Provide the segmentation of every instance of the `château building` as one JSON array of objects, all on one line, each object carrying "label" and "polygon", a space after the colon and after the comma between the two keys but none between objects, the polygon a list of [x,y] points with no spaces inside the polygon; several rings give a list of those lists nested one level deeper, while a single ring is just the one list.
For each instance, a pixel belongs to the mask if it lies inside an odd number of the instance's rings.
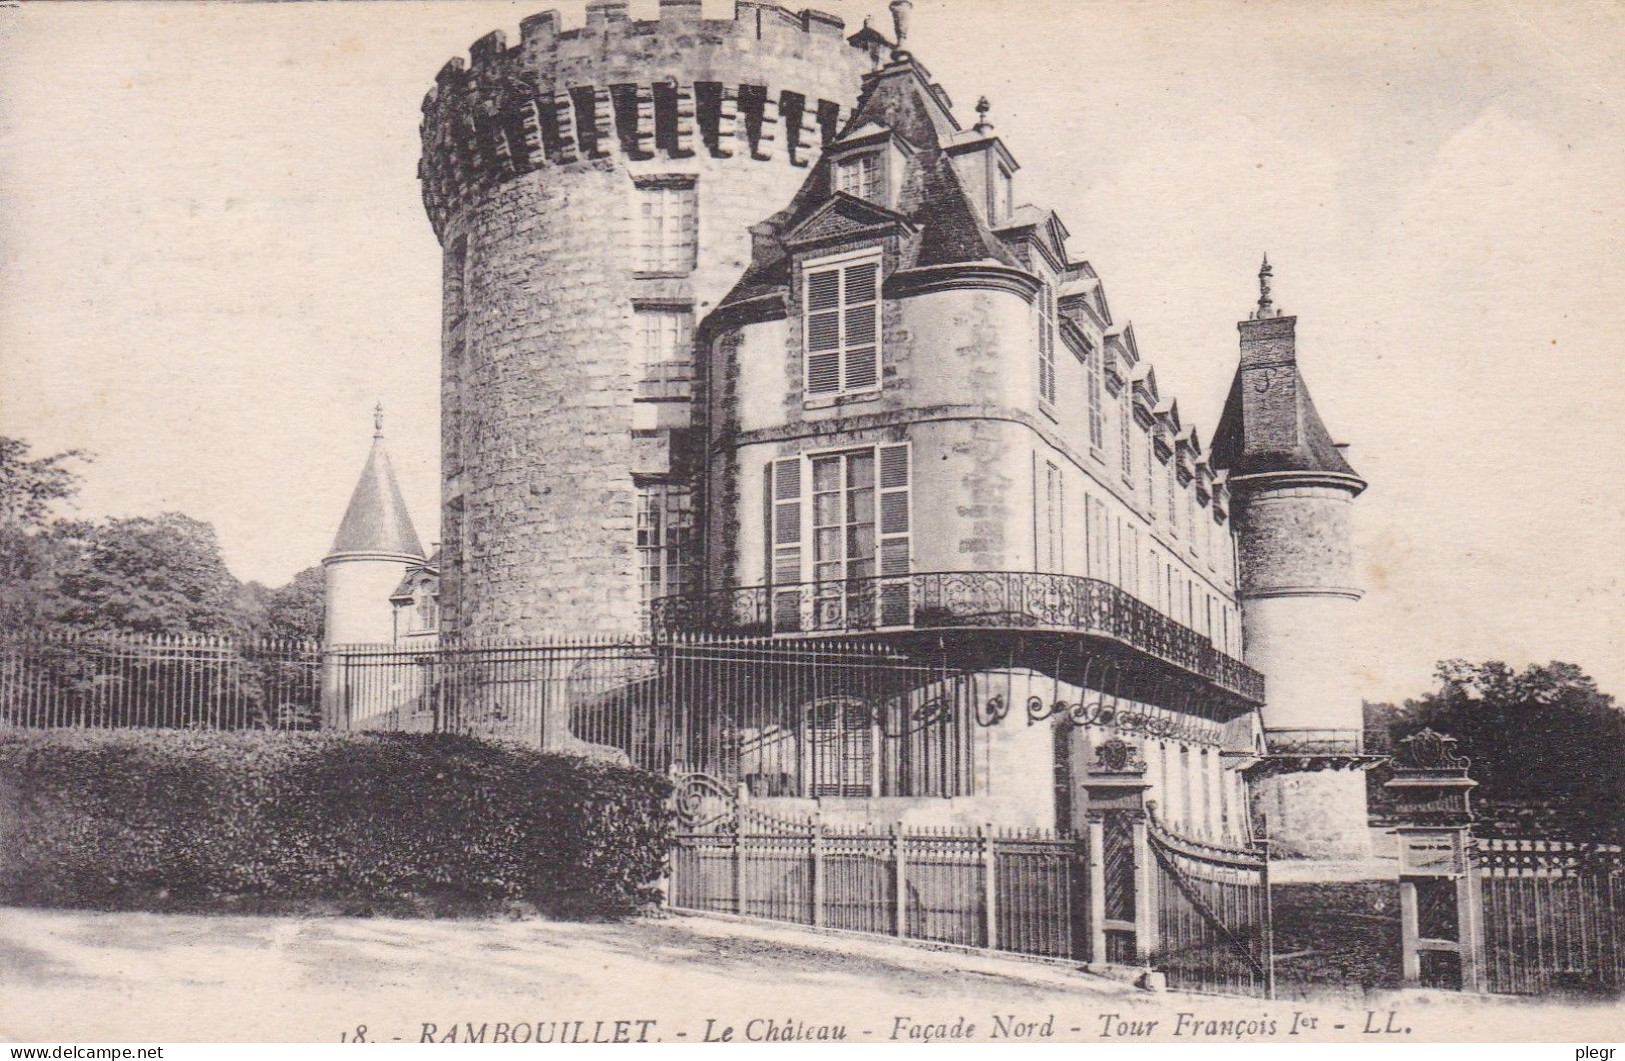
[{"label": "ch\u00e2teau building", "polygon": [[[738,635],[810,643],[857,636],[951,671],[957,692],[900,740],[882,710],[846,701],[794,705],[770,724],[730,719],[731,774],[751,797],[791,809],[867,819],[1078,827],[1087,811],[1073,783],[1109,741],[1127,741],[1142,761],[1163,821],[1182,832],[1235,842],[1250,837],[1259,809],[1283,854],[1350,857],[1366,853],[1359,702],[1341,676],[1340,616],[1355,599],[1347,515],[1363,484],[1319,421],[1297,368],[1293,319],[1273,309],[1266,261],[1258,309],[1241,323],[1241,363],[1218,430],[1209,437],[1183,415],[1060,217],[1022,194],[1019,164],[979,103],[970,126],[907,45],[909,2],[892,2],[894,39],[817,12],[738,2],[733,20],[705,20],[694,0],[661,0],[657,21],[631,21],[623,0],[598,0],[573,30],[552,11],[524,20],[517,44],[492,33],[442,69],[424,102],[422,184],[427,213],[444,250],[442,551],[386,587],[404,601],[439,584],[439,636],[462,643],[581,634],[626,638]],[[927,682],[905,722],[944,698]]]}]

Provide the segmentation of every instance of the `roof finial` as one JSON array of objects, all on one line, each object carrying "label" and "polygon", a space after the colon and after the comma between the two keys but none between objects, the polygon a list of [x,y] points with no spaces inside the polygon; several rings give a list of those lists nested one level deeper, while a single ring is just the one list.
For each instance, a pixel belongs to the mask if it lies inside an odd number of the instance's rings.
[{"label": "roof finial", "polygon": [[978,134],[985,135],[991,132],[994,127],[987,117],[991,107],[988,97],[984,95],[978,99],[975,109],[978,115],[978,120],[973,128]]},{"label": "roof finial", "polygon": [[375,439],[383,439],[383,407],[381,401],[375,405],[374,413]]},{"label": "roof finial", "polygon": [[892,0],[889,6],[893,21],[896,41],[892,54],[892,60],[901,62],[911,58],[906,46],[909,24],[910,13],[912,6],[911,0]]},{"label": "roof finial", "polygon": [[1273,274],[1273,270],[1268,261],[1266,252],[1263,257],[1261,268],[1258,274],[1261,295],[1258,301],[1258,308],[1255,319],[1264,319],[1271,316],[1271,305],[1270,280]]}]

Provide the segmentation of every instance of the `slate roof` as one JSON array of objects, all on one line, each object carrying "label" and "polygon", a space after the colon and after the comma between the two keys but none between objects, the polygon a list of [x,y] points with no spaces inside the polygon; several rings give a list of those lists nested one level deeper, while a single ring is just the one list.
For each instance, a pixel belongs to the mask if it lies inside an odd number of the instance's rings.
[{"label": "slate roof", "polygon": [[1232,476],[1293,472],[1315,472],[1358,477],[1334,442],[1315,408],[1295,361],[1285,361],[1260,368],[1244,366],[1236,372],[1211,444],[1211,464],[1216,468],[1228,469]]},{"label": "slate roof", "polygon": [[417,581],[422,577],[438,582],[440,572],[439,568],[441,552],[437,549],[428,559],[409,567],[389,597],[393,601],[411,597]]},{"label": "slate roof", "polygon": [[[989,261],[1019,269],[1024,266],[1007,242],[988,228],[960,180],[946,149],[961,139],[958,124],[932,91],[923,70],[910,63],[874,74],[840,139],[863,131],[864,125],[877,126],[907,143],[912,151],[906,163],[895,211],[889,211],[904,227],[899,268]],[[830,156],[826,153],[786,209],[755,228],[756,237],[752,265],[718,308],[735,305],[785,288],[790,278],[790,256],[783,240],[837,197],[832,186]]]},{"label": "slate roof", "polygon": [[379,554],[421,560],[425,554],[405,505],[380,433],[375,438],[371,452],[329,553],[329,558],[352,554]]}]

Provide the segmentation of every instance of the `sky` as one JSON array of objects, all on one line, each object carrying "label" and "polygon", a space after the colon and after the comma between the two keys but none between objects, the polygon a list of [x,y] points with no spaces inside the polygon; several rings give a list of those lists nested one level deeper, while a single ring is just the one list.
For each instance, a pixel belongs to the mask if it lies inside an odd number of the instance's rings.
[{"label": "sky", "polygon": [[[1070,253],[1100,271],[1115,318],[1133,321],[1141,350],[1186,419],[1211,432],[1236,362],[1236,325],[1256,300],[1259,255],[1270,253],[1276,304],[1298,317],[1299,361],[1323,418],[1370,486],[1354,509],[1366,596],[1347,634],[1370,698],[1420,695],[1440,658],[1579,662],[1611,692],[1625,694],[1621,372],[1617,317],[1625,301],[1625,7],[1571,0],[1532,3],[1056,0],[915,0],[910,49],[949,91],[966,126],[978,95],[1021,165],[1017,198],[1058,210],[1071,232]],[[276,586],[325,554],[371,443],[373,402],[384,402],[390,451],[423,540],[437,538],[439,255],[415,181],[421,99],[442,63],[494,28],[517,40],[519,20],[547,4],[446,0],[431,3],[30,5],[0,12],[0,426],[44,453],[78,447],[96,454],[74,514],[91,518],[181,511],[214,524],[236,575]],[[856,28],[867,14],[889,31],[884,0],[820,3]],[[581,3],[561,2],[566,26],[581,22]],[[633,17],[653,17],[654,0],[633,0]]]}]

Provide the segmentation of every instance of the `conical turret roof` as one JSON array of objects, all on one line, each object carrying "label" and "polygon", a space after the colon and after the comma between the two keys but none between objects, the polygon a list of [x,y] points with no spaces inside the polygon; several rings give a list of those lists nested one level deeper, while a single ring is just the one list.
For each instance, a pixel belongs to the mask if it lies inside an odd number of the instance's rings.
[{"label": "conical turret roof", "polygon": [[376,414],[374,443],[365,467],[353,493],[327,559],[366,556],[387,557],[422,561],[425,554],[408,512],[386,450],[382,430],[381,407]]},{"label": "conical turret roof", "polygon": [[1270,287],[1273,271],[1266,256],[1259,273],[1261,293],[1257,311],[1240,323],[1241,358],[1210,446],[1212,468],[1228,471],[1233,480],[1253,475],[1310,474],[1333,476],[1348,480],[1358,493],[1365,485],[1333,440],[1312,401],[1298,367],[1295,343],[1296,317],[1284,315],[1274,308]]}]

